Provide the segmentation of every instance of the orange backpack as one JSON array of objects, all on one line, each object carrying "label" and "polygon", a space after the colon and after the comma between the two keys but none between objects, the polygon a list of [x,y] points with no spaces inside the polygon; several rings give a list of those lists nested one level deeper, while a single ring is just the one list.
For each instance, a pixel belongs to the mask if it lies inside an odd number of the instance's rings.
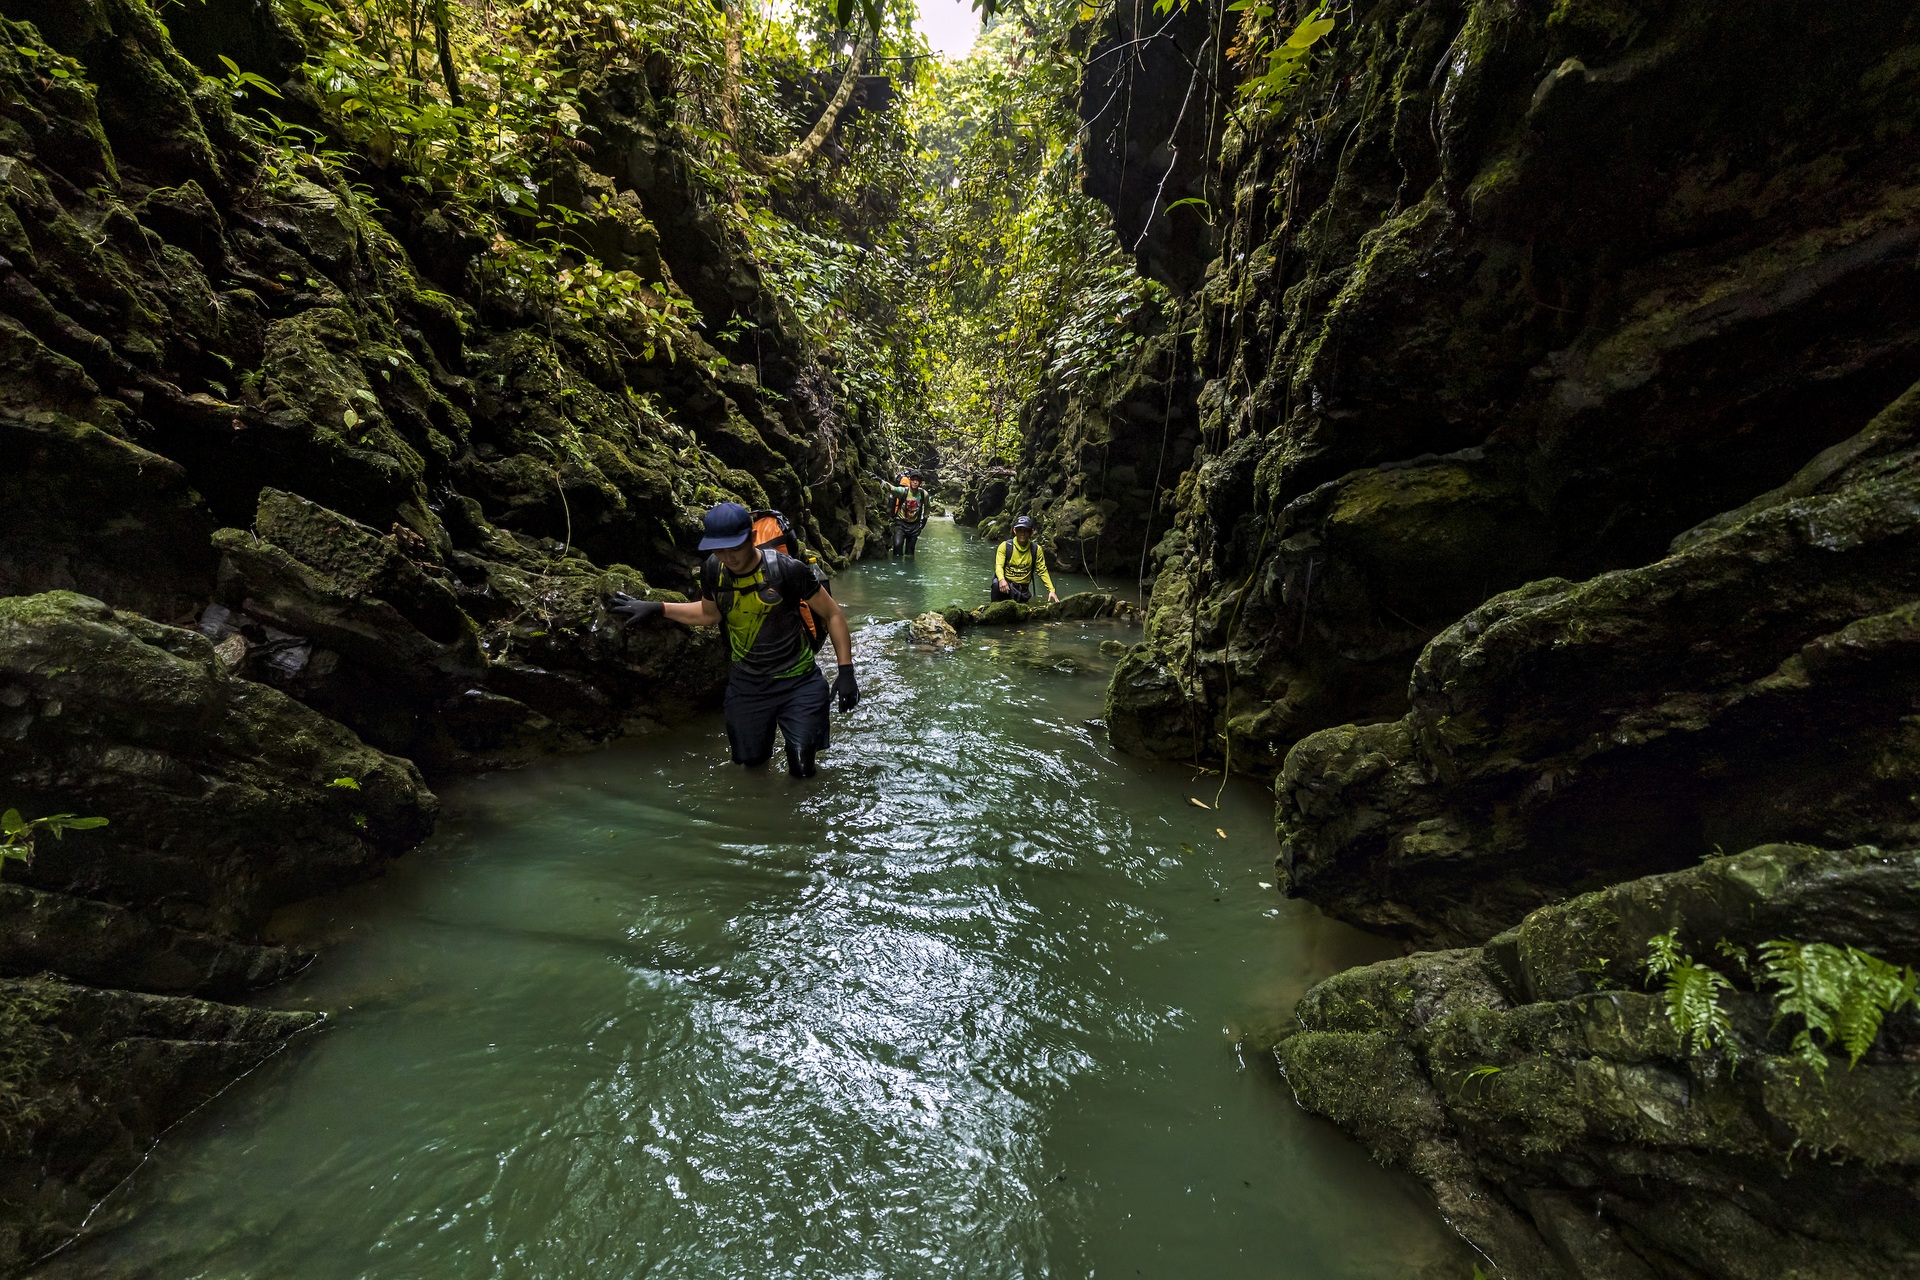
[{"label": "orange backpack", "polygon": [[[813,569],[815,581],[821,589],[828,589],[827,583],[811,559],[802,555],[798,538],[786,517],[780,512],[769,510],[756,510],[751,513],[754,545],[762,550],[773,549],[808,564]],[[821,641],[821,629],[806,601],[802,600],[797,603],[800,618],[814,648],[818,651]]]}]

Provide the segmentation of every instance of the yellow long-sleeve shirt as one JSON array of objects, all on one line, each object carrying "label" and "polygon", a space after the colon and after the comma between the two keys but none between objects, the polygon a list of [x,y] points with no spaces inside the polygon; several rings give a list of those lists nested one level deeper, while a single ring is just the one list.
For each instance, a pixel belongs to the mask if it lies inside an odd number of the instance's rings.
[{"label": "yellow long-sleeve shirt", "polygon": [[1010,539],[1000,544],[996,556],[995,577],[1010,583],[1029,585],[1037,575],[1049,595],[1055,591],[1042,549],[1036,539],[1031,541],[1022,549],[1017,539]]}]

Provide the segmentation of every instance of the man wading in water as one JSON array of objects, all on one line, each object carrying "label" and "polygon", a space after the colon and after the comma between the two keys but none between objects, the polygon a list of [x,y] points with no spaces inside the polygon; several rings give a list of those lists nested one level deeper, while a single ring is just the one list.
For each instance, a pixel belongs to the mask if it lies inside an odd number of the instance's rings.
[{"label": "man wading in water", "polygon": [[906,471],[898,486],[881,477],[877,477],[887,489],[891,498],[892,538],[889,556],[914,557],[917,540],[928,522],[930,511],[927,493],[916,472]]},{"label": "man wading in water", "polygon": [[[801,779],[816,774],[815,755],[829,746],[829,701],[837,693],[840,711],[852,711],[859,699],[848,626],[843,612],[805,564],[779,551],[754,545],[754,521],[745,507],[726,501],[706,513],[700,550],[710,552],[701,571],[701,600],[696,603],[664,603],[615,594],[614,610],[642,624],[662,617],[691,626],[725,622],[733,664],[725,697],[725,715],[733,762],[751,767],[765,764],[771,758],[776,724],[783,736],[790,774]],[[830,687],[814,661],[821,627],[832,641],[839,664],[837,678]]]},{"label": "man wading in water", "polygon": [[1013,537],[1002,544],[996,554],[995,577],[990,590],[990,602],[1010,599],[1023,603],[1030,601],[1036,579],[1046,587],[1048,602],[1054,602],[1058,600],[1046,563],[1044,551],[1034,540],[1035,524],[1031,517],[1022,515],[1013,524]]}]

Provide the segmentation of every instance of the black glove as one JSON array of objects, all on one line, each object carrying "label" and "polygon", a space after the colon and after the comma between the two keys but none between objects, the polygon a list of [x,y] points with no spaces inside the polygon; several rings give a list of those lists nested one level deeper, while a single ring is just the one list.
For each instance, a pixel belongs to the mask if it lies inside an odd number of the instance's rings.
[{"label": "black glove", "polygon": [[613,611],[622,615],[632,622],[639,623],[649,623],[664,616],[664,606],[662,602],[641,599],[623,592],[614,592],[611,596],[611,607]]},{"label": "black glove", "polygon": [[834,684],[834,690],[838,698],[838,708],[842,713],[853,711],[860,698],[860,693],[855,676],[854,667],[850,664],[838,666],[838,674]]}]

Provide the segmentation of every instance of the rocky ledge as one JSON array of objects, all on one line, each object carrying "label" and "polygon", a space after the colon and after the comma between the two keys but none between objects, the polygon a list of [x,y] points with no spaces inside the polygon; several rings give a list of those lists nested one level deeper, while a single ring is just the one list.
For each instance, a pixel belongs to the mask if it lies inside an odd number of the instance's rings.
[{"label": "rocky ledge", "polygon": [[1053,603],[1036,604],[1005,600],[968,609],[957,606],[947,609],[943,615],[947,622],[957,629],[982,626],[998,626],[1071,620],[1112,619],[1131,620],[1138,619],[1139,611],[1132,601],[1101,592],[1081,592],[1069,595]]},{"label": "rocky ledge", "polygon": [[[1446,1217],[1506,1275],[1566,1280],[1797,1276],[1813,1280],[1857,1280],[1920,1272],[1920,1024],[1911,1006],[1892,1014],[1857,1064],[1837,1053],[1812,1062],[1791,1043],[1804,1019],[1781,1014],[1777,991],[1755,990],[1756,949],[1777,940],[1863,947],[1896,964],[1920,964],[1920,852],[1771,845],[1546,906],[1480,947],[1424,953],[1343,973],[1310,990],[1299,1006],[1300,1029],[1281,1042],[1277,1054],[1301,1104],[1352,1131],[1384,1162],[1409,1170],[1430,1185]],[[1719,1038],[1710,1046],[1678,1034],[1667,993],[1647,988],[1646,963],[1656,934],[1725,971]]]},{"label": "rocky ledge", "polygon": [[1783,486],[1678,537],[1664,559],[1577,583],[1549,579],[1494,597],[1436,636],[1413,667],[1408,712],[1397,721],[1319,731],[1293,748],[1276,787],[1286,888],[1352,920],[1434,945],[1481,941],[1541,903],[1636,875],[1690,865],[1708,853],[1776,840],[1909,846],[1920,841],[1920,746],[1912,716],[1920,685],[1920,387],[1902,396],[1857,436],[1823,453]]}]

